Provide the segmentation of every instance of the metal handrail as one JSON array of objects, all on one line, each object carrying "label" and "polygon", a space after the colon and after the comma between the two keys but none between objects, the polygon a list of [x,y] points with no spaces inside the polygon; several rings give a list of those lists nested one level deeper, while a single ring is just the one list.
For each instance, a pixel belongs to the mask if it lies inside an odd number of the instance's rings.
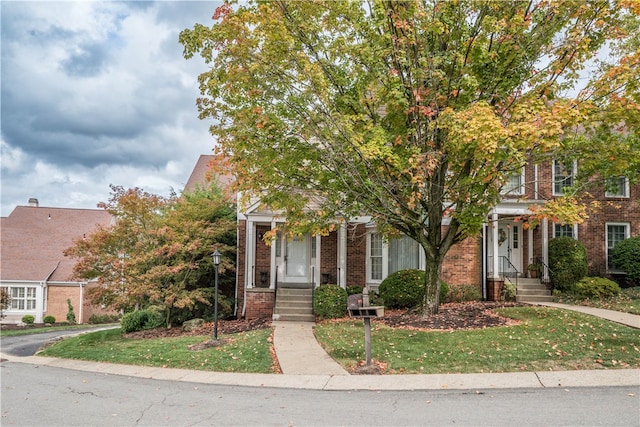
[{"label": "metal handrail", "polygon": [[550,279],[552,272],[551,268],[547,264],[542,257],[538,257],[536,258],[535,259],[535,263],[541,265],[542,267],[541,278],[541,282],[547,284],[550,288],[551,291],[553,291],[553,286]]},{"label": "metal handrail", "polygon": [[[515,284],[517,290],[518,277],[521,273],[510,260],[507,256],[500,256],[500,269],[499,273],[501,278]],[[505,266],[509,267],[509,273],[513,272],[515,274],[512,276],[507,276]],[[513,276],[515,279],[515,283],[512,279]]]}]

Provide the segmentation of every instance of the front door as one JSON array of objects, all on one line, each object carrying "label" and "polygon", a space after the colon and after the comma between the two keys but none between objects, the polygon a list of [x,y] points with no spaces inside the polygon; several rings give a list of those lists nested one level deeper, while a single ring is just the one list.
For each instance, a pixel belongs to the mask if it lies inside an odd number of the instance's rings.
[{"label": "front door", "polygon": [[521,229],[519,224],[512,222],[506,222],[500,221],[498,228],[498,244],[500,261],[499,265],[502,272],[506,275],[513,276],[519,272],[523,276],[521,249],[522,242]]},{"label": "front door", "polygon": [[298,236],[289,238],[286,242],[285,248],[284,265],[285,276],[283,281],[288,282],[307,283],[309,280],[309,244],[310,240],[308,235]]}]

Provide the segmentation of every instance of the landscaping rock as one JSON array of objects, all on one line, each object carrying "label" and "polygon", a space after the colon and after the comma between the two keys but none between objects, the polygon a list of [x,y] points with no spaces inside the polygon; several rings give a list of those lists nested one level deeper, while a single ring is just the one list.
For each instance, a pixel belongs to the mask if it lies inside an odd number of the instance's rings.
[{"label": "landscaping rock", "polygon": [[196,318],[184,322],[181,328],[185,331],[190,332],[198,328],[204,324],[204,320],[201,318]]}]

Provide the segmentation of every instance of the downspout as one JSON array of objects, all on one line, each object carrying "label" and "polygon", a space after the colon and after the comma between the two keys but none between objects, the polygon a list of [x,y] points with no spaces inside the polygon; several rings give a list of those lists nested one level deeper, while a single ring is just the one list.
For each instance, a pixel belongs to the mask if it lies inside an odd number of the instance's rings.
[{"label": "downspout", "polygon": [[80,294],[79,313],[79,320],[79,324],[85,323],[83,321],[83,316],[84,288],[85,282],[80,282]]}]

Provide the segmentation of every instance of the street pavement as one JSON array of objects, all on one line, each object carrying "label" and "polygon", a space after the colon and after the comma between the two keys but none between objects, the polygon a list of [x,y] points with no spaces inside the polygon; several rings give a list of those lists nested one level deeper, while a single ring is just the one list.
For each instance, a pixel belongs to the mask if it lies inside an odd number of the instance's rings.
[{"label": "street pavement", "polygon": [[[193,371],[181,369],[148,367],[52,358],[37,356],[18,356],[5,353],[2,347],[0,359],[15,362],[141,378],[211,384],[302,389],[331,390],[398,390],[493,389],[573,387],[626,386],[640,386],[640,369],[522,372],[481,374],[381,375],[351,375],[328,356],[315,339],[312,322],[286,322],[274,321],[274,346],[283,374],[258,374]],[[613,320],[640,329],[640,316],[584,307],[561,306],[601,317],[612,316]],[[552,303],[544,305],[559,306]]]}]

